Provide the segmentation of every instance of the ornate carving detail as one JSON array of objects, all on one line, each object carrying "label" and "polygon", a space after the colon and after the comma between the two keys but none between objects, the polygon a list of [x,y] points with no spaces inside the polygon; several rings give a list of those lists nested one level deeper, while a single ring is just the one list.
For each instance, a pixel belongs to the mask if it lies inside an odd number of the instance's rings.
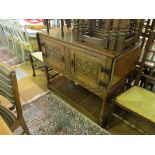
[{"label": "ornate carving detail", "polygon": [[75,68],[76,71],[85,75],[92,79],[97,80],[98,78],[99,66],[95,63],[88,59],[84,58],[80,56],[76,56],[76,60],[74,61],[76,61]]},{"label": "ornate carving detail", "polygon": [[61,53],[61,49],[59,48],[47,48],[47,52],[49,57],[52,57],[53,60],[60,62],[62,62],[64,57],[63,56]]}]

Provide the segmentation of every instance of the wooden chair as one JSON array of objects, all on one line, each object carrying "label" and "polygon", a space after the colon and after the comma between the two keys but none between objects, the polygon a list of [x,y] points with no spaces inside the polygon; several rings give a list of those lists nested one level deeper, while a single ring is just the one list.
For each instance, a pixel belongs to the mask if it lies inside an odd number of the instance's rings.
[{"label": "wooden chair", "polygon": [[10,21],[8,18],[7,20],[3,19],[4,20],[0,20],[0,26],[3,30],[5,37],[5,38],[7,42],[7,47],[9,51],[14,52],[15,52],[14,39],[11,31],[10,30],[9,25],[10,27]]},{"label": "wooden chair", "polygon": [[141,46],[143,47],[147,38],[148,38],[149,33],[148,32],[149,29],[153,31],[155,28],[155,19],[150,20],[152,19],[146,19],[148,20],[143,20],[143,25],[141,34],[142,38],[142,45]]},{"label": "wooden chair", "polygon": [[[21,24],[16,21],[15,21],[13,25],[14,29],[16,32],[16,33],[18,36],[20,42],[19,42],[21,46],[23,58],[23,61],[26,62],[26,58],[25,53],[26,51],[30,53],[27,54],[29,55],[32,68],[33,72],[33,76],[37,75],[35,74],[35,70],[41,68],[43,68],[44,67],[43,62],[42,52],[40,51],[34,51],[36,48],[31,47],[33,46],[32,44],[34,43],[38,50],[38,45],[37,40],[32,43],[31,43],[29,38],[27,32],[26,28],[21,25]],[[40,64],[39,67],[37,67],[39,66],[35,67],[37,61],[41,62],[41,66]]]},{"label": "wooden chair", "polygon": [[24,57],[22,52],[21,51],[23,50],[18,50],[17,45],[18,43],[20,46],[20,48],[22,48],[20,42],[19,37],[16,31],[13,26],[14,22],[14,20],[9,19],[7,20],[0,20],[0,27],[2,27],[5,35],[6,41],[8,45],[8,47],[10,46],[10,42],[12,43],[13,51],[13,52],[18,58],[22,60],[23,58]]},{"label": "wooden chair", "polygon": [[[9,19],[8,22],[7,27],[9,30],[13,39],[14,51],[15,55],[20,59],[22,58],[18,57],[18,54],[17,43],[21,42],[19,40],[19,38],[17,32],[15,31],[13,26],[14,22],[13,20]],[[20,54],[19,53],[19,55],[20,55]],[[22,55],[22,57],[23,57],[23,56]]]},{"label": "wooden chair", "polygon": [[18,127],[21,126],[26,134],[30,134],[29,130],[28,129],[24,120],[23,114],[22,111],[20,99],[19,95],[17,82],[16,78],[16,74],[14,70],[7,66],[1,63],[0,64],[0,95],[1,95],[9,100],[9,101],[16,110],[16,112],[17,116],[13,116],[15,115],[7,108],[2,105],[2,103],[0,103],[0,115],[2,116],[9,126],[12,132],[13,131]]},{"label": "wooden chair", "polygon": [[6,36],[3,28],[3,23],[1,19],[0,22],[0,42],[1,48],[7,48],[8,44]]},{"label": "wooden chair", "polygon": [[[139,86],[141,77],[144,77],[149,80],[154,81],[155,81],[155,77],[152,77],[152,74],[145,74],[143,71],[143,67],[144,67],[147,56],[152,49],[151,48],[153,44],[155,36],[155,32],[151,31],[149,35],[147,43],[145,47],[145,51],[140,65],[136,79],[134,85],[127,90],[116,97],[114,98],[116,99],[112,100],[113,105],[116,105],[125,110],[141,117],[144,119],[145,119],[154,124],[155,124],[155,93],[150,90],[147,90],[147,89],[143,87],[143,88]],[[143,133],[145,132],[140,129],[138,129],[135,125],[128,123],[131,127]],[[155,63],[153,59],[152,61],[154,63]]]},{"label": "wooden chair", "polygon": [[[14,20],[13,26],[14,30],[18,36],[19,40],[19,42],[17,42],[21,47],[22,55],[22,59],[24,63],[26,62],[27,58],[26,56],[37,50],[38,50],[37,40],[34,38],[31,40],[30,39],[28,36],[28,34],[26,28],[22,26],[19,22],[15,21]],[[41,56],[41,53],[40,54]]]}]

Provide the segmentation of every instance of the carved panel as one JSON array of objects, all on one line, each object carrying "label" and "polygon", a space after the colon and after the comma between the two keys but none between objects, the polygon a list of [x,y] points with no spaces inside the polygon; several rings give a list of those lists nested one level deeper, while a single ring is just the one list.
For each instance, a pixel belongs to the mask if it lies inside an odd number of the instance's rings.
[{"label": "carved panel", "polygon": [[87,58],[83,57],[78,55],[78,56],[75,57],[75,63],[76,61],[75,66],[75,71],[79,73],[83,74],[88,77],[94,80],[98,80],[99,65],[96,63]]},{"label": "carved panel", "polygon": [[63,61],[61,50],[60,48],[48,47],[46,50],[48,57],[52,57],[53,60],[61,62]]},{"label": "carved panel", "polygon": [[71,59],[71,65],[72,73],[71,71],[72,79],[78,83],[82,84],[80,85],[82,86],[93,92],[95,94],[99,96],[102,96],[102,88],[104,88],[99,85],[100,78],[99,73],[100,75],[100,69],[102,65],[102,59],[99,57],[85,53],[83,51],[72,49],[70,49],[71,54],[72,52]]},{"label": "carved panel", "polygon": [[49,38],[44,38],[43,36],[42,41],[44,44],[44,46],[42,48],[43,55],[43,59],[46,64],[52,66],[50,67],[58,71],[63,72],[64,72],[65,68],[65,50],[64,52],[65,47],[62,45],[53,41],[51,38],[49,41]]}]

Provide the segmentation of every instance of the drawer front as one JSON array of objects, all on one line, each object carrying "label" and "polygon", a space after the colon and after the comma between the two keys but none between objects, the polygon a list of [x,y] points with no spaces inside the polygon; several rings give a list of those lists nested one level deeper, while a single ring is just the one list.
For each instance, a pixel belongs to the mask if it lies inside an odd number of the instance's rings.
[{"label": "drawer front", "polygon": [[53,39],[41,37],[41,49],[43,53],[43,59],[45,63],[47,63],[48,66],[53,67],[51,68],[58,70],[56,71],[64,72],[65,68],[65,57],[64,46],[60,44],[53,41]]}]

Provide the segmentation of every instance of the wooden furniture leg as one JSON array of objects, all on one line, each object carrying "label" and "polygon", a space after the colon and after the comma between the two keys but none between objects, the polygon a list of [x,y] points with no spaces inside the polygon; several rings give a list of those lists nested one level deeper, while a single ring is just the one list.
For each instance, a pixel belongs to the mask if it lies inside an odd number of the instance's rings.
[{"label": "wooden furniture leg", "polygon": [[25,122],[24,118],[20,120],[20,123],[24,131],[27,135],[31,135],[30,134],[29,130]]},{"label": "wooden furniture leg", "polygon": [[71,28],[71,19],[67,19],[67,27],[68,29]]},{"label": "wooden furniture leg", "polygon": [[111,118],[110,117],[109,113],[110,115],[109,111],[108,102],[107,104],[106,100],[103,99],[102,103],[102,107],[100,113],[100,120],[99,118],[100,122],[100,125],[105,128],[108,129],[110,126],[108,122],[110,121],[107,121]]},{"label": "wooden furniture leg", "polygon": [[49,29],[50,25],[49,27],[49,21],[51,20],[45,19],[46,27],[48,35],[49,33]]},{"label": "wooden furniture leg", "polygon": [[64,37],[64,31],[63,26],[64,28],[64,22],[62,18],[61,20],[61,36]]},{"label": "wooden furniture leg", "polygon": [[48,84],[49,82],[49,78],[50,80],[48,72],[48,68],[45,64],[44,67],[44,69],[47,81]]},{"label": "wooden furniture leg", "polygon": [[29,55],[30,59],[30,61],[33,72],[33,76],[36,76],[34,67],[32,55],[30,53],[30,57]]},{"label": "wooden furniture leg", "polygon": [[28,128],[25,122],[23,117],[19,119],[10,127],[10,128],[12,132],[16,130],[19,126],[21,126],[23,130],[23,133],[27,133],[25,134],[30,135],[29,129]]}]

